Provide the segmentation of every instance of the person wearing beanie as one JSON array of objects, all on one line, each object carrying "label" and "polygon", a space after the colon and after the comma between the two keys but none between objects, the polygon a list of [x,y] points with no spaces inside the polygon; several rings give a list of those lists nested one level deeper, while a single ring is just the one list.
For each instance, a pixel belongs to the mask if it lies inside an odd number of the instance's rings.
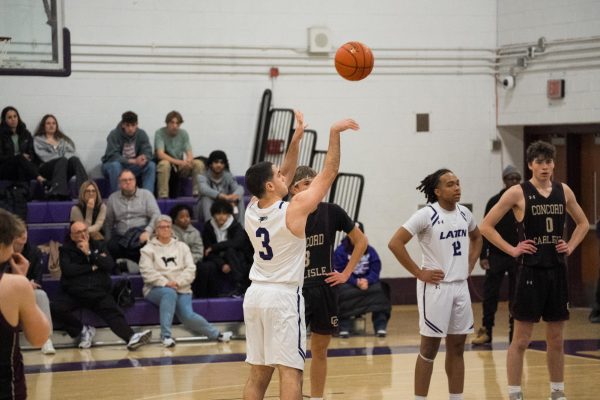
[{"label": "person wearing beanie", "polygon": [[198,175],[198,180],[200,188],[200,194],[196,209],[196,214],[200,220],[206,222],[211,218],[210,210],[213,203],[216,199],[224,200],[230,203],[234,209],[234,214],[238,222],[243,225],[245,208],[244,199],[244,188],[238,184],[235,178],[229,170],[229,165],[226,153],[220,150],[216,150],[210,153],[207,163],[207,169],[204,174]]},{"label": "person wearing beanie", "polygon": [[[480,257],[480,265],[485,271],[482,326],[478,330],[471,342],[474,345],[483,345],[492,343],[492,332],[499,299],[499,292],[505,275],[508,274],[509,286],[509,304],[514,292],[517,263],[516,260],[497,248],[484,238],[482,250]],[[502,172],[504,187],[500,192],[489,199],[485,211],[486,215],[497,202],[507,189],[521,182],[521,174],[514,166],[508,165]],[[501,220],[496,227],[501,236],[513,246],[518,243],[515,217],[513,213],[509,211]],[[509,342],[512,341],[513,328],[514,322],[512,316],[509,316]]]}]

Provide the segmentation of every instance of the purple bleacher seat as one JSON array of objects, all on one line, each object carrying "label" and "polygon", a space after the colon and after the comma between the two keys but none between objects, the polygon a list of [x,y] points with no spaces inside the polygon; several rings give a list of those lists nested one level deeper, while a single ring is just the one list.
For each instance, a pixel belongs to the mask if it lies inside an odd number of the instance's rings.
[{"label": "purple bleacher seat", "polygon": [[179,197],[181,198],[169,199],[158,199],[157,201],[159,208],[163,214],[169,214],[170,210],[176,205],[181,204],[185,204],[194,209],[198,199],[191,197]]},{"label": "purple bleacher seat", "polygon": [[[199,299],[193,299],[192,303],[194,311],[205,317],[208,321],[213,322],[243,321],[243,298],[237,298],[225,297],[223,298]],[[142,293],[143,281],[141,275],[128,275],[136,301],[132,307],[123,310],[128,323],[133,326],[154,325],[160,325],[158,307],[146,300],[142,298]],[[47,294],[52,302],[60,294],[60,280],[45,275],[43,282],[43,289]],[[103,327],[107,324],[93,313],[87,310],[82,311],[83,322],[98,327]],[[124,276],[111,276],[113,282],[124,278]]]},{"label": "purple bleacher seat", "polygon": [[209,321],[214,322],[239,321],[243,321],[243,298],[222,297],[224,298],[212,298],[208,299],[208,309],[206,314],[203,314]]},{"label": "purple bleacher seat", "polygon": [[28,203],[27,223],[30,224],[35,223],[33,224],[46,223],[47,221],[47,210],[48,212],[47,202],[43,201],[32,201]]},{"label": "purple bleacher seat", "polygon": [[70,221],[70,215],[71,209],[76,202],[74,201],[48,201],[47,206],[48,210],[46,223],[62,223]]},{"label": "purple bleacher seat", "polygon": [[64,240],[69,231],[69,226],[68,222],[63,224],[43,225],[36,225],[38,226],[30,225],[28,227],[28,240],[31,245],[36,245],[48,243],[51,240],[57,241],[61,243],[65,241]]}]

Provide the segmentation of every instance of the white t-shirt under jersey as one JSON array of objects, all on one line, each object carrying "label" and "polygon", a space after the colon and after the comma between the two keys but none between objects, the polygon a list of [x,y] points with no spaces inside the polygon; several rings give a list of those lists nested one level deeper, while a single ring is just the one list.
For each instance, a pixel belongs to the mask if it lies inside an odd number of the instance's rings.
[{"label": "white t-shirt under jersey", "polygon": [[449,211],[444,209],[436,202],[424,207],[411,216],[403,226],[412,236],[417,235],[423,254],[421,268],[430,269],[441,269],[445,272],[444,282],[458,281],[467,279],[469,272],[468,261],[469,245],[470,241],[468,233],[478,228],[470,211],[465,207],[457,204],[455,210]]},{"label": "white t-shirt under jersey", "polygon": [[289,202],[279,201],[269,207],[262,209],[258,207],[258,202],[251,203],[248,207],[245,214],[245,229],[253,245],[254,251],[254,262],[251,268],[249,277],[253,282],[282,283],[298,286],[303,286],[305,263],[306,239],[297,237],[286,227],[286,215]]}]

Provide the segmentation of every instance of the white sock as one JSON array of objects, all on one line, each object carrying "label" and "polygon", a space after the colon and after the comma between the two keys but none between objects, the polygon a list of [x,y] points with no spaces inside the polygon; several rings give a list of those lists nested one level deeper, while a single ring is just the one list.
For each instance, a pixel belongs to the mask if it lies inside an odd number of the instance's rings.
[{"label": "white sock", "polygon": [[450,393],[449,396],[449,400],[463,400],[463,395],[462,393],[458,394],[454,394]]},{"label": "white sock", "polygon": [[521,386],[508,386],[508,391],[509,395],[514,393],[518,393],[522,392],[522,390]]},{"label": "white sock", "polygon": [[550,386],[551,392],[555,392],[562,391],[564,392],[564,382],[550,382]]},{"label": "white sock", "polygon": [[415,400],[427,400],[427,397],[425,396],[419,396],[415,395]]}]

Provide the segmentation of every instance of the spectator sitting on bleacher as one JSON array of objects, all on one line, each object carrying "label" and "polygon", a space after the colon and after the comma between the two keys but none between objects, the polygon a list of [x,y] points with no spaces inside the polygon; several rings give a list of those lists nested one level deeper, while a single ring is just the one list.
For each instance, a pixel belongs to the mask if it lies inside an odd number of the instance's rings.
[{"label": "spectator sitting on bleacher", "polygon": [[154,222],[160,215],[160,211],[154,195],[148,190],[137,187],[135,175],[129,170],[125,169],[118,176],[120,190],[111,194],[107,203],[107,210],[104,228],[104,234],[107,241],[108,250],[114,259],[125,258],[138,263],[140,256],[140,248],[149,240],[154,228]]},{"label": "spectator sitting on bleacher", "polygon": [[184,243],[173,237],[171,217],[162,214],[156,221],[155,228],[155,235],[141,251],[140,271],[144,281],[144,286],[143,290],[145,298],[159,307],[161,335],[161,342],[166,347],[173,347],[176,343],[171,333],[172,324],[174,315],[181,321],[185,328],[195,333],[206,335],[209,339],[227,342],[231,339],[232,332],[221,332],[203,317],[193,311],[191,284],[194,280],[196,267],[193,261],[189,247]]},{"label": "spectator sitting on bleacher", "polygon": [[101,193],[95,181],[91,180],[87,180],[80,186],[79,190],[78,203],[72,206],[70,214],[70,222],[82,221],[87,224],[90,237],[94,240],[104,240],[102,232],[104,223],[106,216],[106,206],[102,201]]},{"label": "spectator sitting on bleacher", "polygon": [[[339,315],[340,337],[348,337],[351,330],[351,317],[371,312],[374,331],[378,337],[385,337],[387,333],[387,325],[391,312],[391,304],[389,296],[389,287],[380,280],[381,262],[379,256],[370,244],[347,282],[339,286]],[[354,246],[348,235],[336,249],[334,255],[334,269],[339,272],[344,270],[352,253]],[[358,223],[360,230],[364,232],[363,224]]]},{"label": "spectator sitting on bleacher", "polygon": [[155,133],[154,145],[157,159],[158,159],[157,172],[158,198],[169,198],[169,183],[172,169],[176,174],[175,178],[180,177],[192,177],[193,189],[192,193],[195,198],[199,195],[199,189],[198,176],[204,172],[205,167],[203,162],[194,158],[189,138],[188,132],[180,127],[184,120],[178,111],[170,111],[166,117],[166,127],[158,129]]},{"label": "spectator sitting on bleacher", "polygon": [[197,210],[197,214],[199,219],[204,222],[210,219],[210,211],[212,203],[216,200],[220,199],[231,203],[234,208],[234,212],[239,223],[243,225],[245,208],[244,199],[244,188],[238,184],[235,178],[229,170],[229,164],[226,154],[220,150],[216,150],[210,153],[207,163],[207,169],[204,174],[199,176],[200,194]]},{"label": "spectator sitting on bleacher", "polygon": [[192,209],[187,205],[181,204],[173,207],[170,212],[170,216],[173,222],[173,232],[176,238],[187,244],[191,251],[194,262],[198,268],[198,263],[202,260],[204,253],[204,248],[202,239],[199,232],[195,227],[191,225],[191,221]]},{"label": "spectator sitting on bleacher", "polygon": [[[48,320],[50,327],[50,336],[52,336],[52,321],[48,296],[42,288],[43,269],[44,269],[42,256],[40,250],[36,247],[31,245],[28,241],[27,225],[21,219],[16,219],[17,236],[13,243],[13,250],[15,254],[20,254],[29,261],[29,268],[26,277],[30,282],[34,292],[37,306],[40,308]],[[51,339],[49,338],[44,344],[41,349],[42,353],[48,355],[55,354],[55,350]]]},{"label": "spectator sitting on bleacher", "polygon": [[71,199],[68,181],[75,175],[77,187],[80,187],[83,182],[87,179],[87,174],[80,160],[75,154],[75,146],[72,140],[60,130],[57,120],[53,115],[47,114],[42,119],[39,124],[35,133],[34,142],[34,149],[37,156],[41,163],[39,167],[40,174],[50,182],[50,186],[46,193],[46,197],[61,200]]},{"label": "spectator sitting on bleacher", "polygon": [[148,136],[144,130],[138,128],[138,117],[133,111],[128,111],[122,114],[122,118],[117,127],[110,132],[107,138],[107,145],[105,154],[102,158],[102,170],[104,175],[108,178],[111,193],[117,191],[119,186],[118,178],[123,169],[128,169],[132,171],[136,177],[141,177],[142,183],[142,187],[154,193],[155,182],[156,178],[156,168],[155,164],[152,160],[153,156],[152,148]]},{"label": "spectator sitting on bleacher", "polygon": [[60,249],[61,283],[63,293],[51,302],[52,314],[56,321],[61,323],[68,334],[74,338],[80,336],[79,348],[88,348],[92,346],[92,341],[97,329],[93,327],[86,325],[72,313],[74,309],[84,308],[92,311],[105,321],[113,332],[126,342],[128,350],[135,350],[149,341],[151,336],[151,329],[136,333],[129,327],[123,313],[118,306],[111,292],[112,283],[110,274],[116,263],[107,251],[103,242],[91,240],[85,222],[76,221],[70,226],[70,234]]},{"label": "spectator sitting on bleacher", "polygon": [[243,227],[233,216],[233,208],[230,202],[222,200],[215,200],[210,209],[212,218],[203,225],[202,238],[205,248],[205,255],[203,261],[199,264],[194,283],[194,292],[197,297],[216,297],[220,295],[220,284],[223,280],[227,280],[234,286],[234,290],[226,295],[233,296],[242,296],[250,284],[249,275],[253,254],[251,244]]},{"label": "spectator sitting on bleacher", "polygon": [[13,182],[21,182],[26,184],[28,189],[30,179],[36,179],[40,184],[44,184],[46,180],[39,174],[39,170],[34,161],[35,156],[32,136],[21,119],[18,112],[14,107],[8,106],[3,109],[1,114],[0,131],[0,179],[9,180]]}]

